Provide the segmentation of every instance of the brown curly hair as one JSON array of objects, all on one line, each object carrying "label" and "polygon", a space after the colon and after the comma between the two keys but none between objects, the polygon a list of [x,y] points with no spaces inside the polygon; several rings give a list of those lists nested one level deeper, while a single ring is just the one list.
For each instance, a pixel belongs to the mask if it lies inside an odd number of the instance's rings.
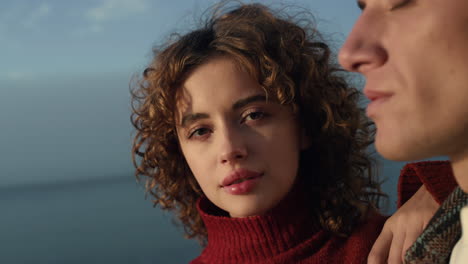
[{"label": "brown curly hair", "polygon": [[206,231],[196,207],[196,202],[203,194],[184,158],[177,139],[175,115],[176,111],[177,91],[192,70],[215,56],[228,56],[240,64],[264,89],[269,96],[274,96],[281,104],[292,106],[312,146],[300,154],[298,177],[306,184],[310,207],[315,213],[322,227],[338,235],[349,235],[357,223],[365,218],[369,208],[376,207],[381,193],[380,188],[373,175],[373,160],[366,149],[373,141],[374,130],[372,124],[365,116],[358,104],[361,95],[357,89],[349,87],[342,70],[337,65],[329,47],[311,24],[300,26],[304,22],[310,23],[309,19],[281,15],[260,4],[247,4],[225,11],[216,10],[202,27],[172,40],[161,48],[154,50],[154,59],[132,88],[132,122],[136,130],[133,146],[132,155],[137,177],[146,176],[146,191],[154,197],[153,203],[164,209],[175,211],[184,228],[188,238],[198,238],[202,243],[206,242]]}]

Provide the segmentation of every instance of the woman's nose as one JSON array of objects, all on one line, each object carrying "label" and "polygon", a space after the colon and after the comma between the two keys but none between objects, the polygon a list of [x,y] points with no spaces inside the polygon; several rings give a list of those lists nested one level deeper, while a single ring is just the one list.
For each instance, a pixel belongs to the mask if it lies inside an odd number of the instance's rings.
[{"label": "woman's nose", "polygon": [[246,143],[245,139],[241,133],[240,128],[227,128],[220,134],[220,162],[223,164],[232,164],[240,161],[245,159],[248,155]]}]

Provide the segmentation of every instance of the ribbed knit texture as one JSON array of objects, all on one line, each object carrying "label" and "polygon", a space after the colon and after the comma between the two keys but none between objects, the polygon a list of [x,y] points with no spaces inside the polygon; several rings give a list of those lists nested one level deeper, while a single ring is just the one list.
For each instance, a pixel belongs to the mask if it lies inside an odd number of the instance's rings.
[{"label": "ribbed knit texture", "polygon": [[401,172],[398,184],[398,191],[399,195],[397,203],[397,207],[401,206],[424,184],[426,188],[431,194],[434,199],[440,204],[441,204],[455,188],[457,184],[454,177],[450,162],[448,161],[426,161],[422,162],[410,163],[405,165]]},{"label": "ribbed knit texture", "polygon": [[217,216],[216,211],[221,212],[211,202],[204,198],[198,202],[198,207],[208,232],[208,244],[200,256],[191,262],[192,264],[207,263],[241,263],[245,264],[256,263],[354,263],[365,263],[369,252],[382,227],[386,217],[376,214],[368,220],[365,225],[358,226],[353,234],[347,238],[337,237],[321,229],[316,219],[314,219],[305,206],[289,198],[282,202],[275,208],[265,215],[242,218],[231,218],[224,216]]},{"label": "ribbed knit texture", "polygon": [[[220,215],[224,213],[205,198],[200,199],[197,205],[208,232],[208,244],[200,256],[193,260],[191,264],[212,263],[221,263],[225,264],[236,263],[248,264],[259,263],[309,263],[326,264],[343,263],[358,264],[367,262],[367,256],[373,244],[380,232],[387,217],[376,214],[368,218],[366,222],[356,227],[351,235],[347,238],[337,237],[321,229],[315,219],[308,213],[307,205],[299,203],[299,199],[289,196],[271,211],[265,215],[243,218],[231,218]],[[421,162],[407,165],[401,172],[398,191],[398,200],[399,206],[408,200],[419,188],[423,182],[429,191],[437,201],[442,202],[456,186],[449,162]]]}]

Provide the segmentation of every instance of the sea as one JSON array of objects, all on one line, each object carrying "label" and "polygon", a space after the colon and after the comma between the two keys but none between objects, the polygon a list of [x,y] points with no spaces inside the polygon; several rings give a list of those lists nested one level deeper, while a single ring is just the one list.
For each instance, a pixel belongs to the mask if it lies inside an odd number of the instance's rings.
[{"label": "sea", "polygon": [[172,216],[152,206],[150,198],[145,198],[144,189],[131,177],[126,178],[115,178],[36,185],[23,185],[5,188],[0,188],[0,263],[5,264],[27,263],[33,264],[112,263],[116,264],[131,263],[187,263],[201,252],[197,242],[183,238],[182,228],[174,225]]},{"label": "sea", "polygon": [[[150,196],[146,197],[143,186],[130,175],[123,177],[114,177],[35,184],[0,187],[0,264],[30,263],[34,264],[95,263],[132,264],[161,263],[187,263],[200,254],[201,248],[196,241],[184,239],[183,230],[170,214],[152,206]],[[383,204],[382,211],[388,215],[395,210],[396,182],[403,163],[394,163],[386,162],[383,171],[383,189],[390,197]]]}]

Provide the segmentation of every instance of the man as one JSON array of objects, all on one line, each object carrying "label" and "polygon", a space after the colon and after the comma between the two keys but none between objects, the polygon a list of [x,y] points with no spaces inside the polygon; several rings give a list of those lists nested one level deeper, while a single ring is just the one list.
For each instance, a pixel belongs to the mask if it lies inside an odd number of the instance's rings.
[{"label": "man", "polygon": [[[446,216],[456,214],[458,220],[458,209],[467,204],[468,178],[468,9],[468,0],[362,0],[357,3],[363,11],[339,54],[339,61],[345,69],[363,74],[366,79],[365,94],[371,101],[367,109],[367,114],[375,122],[377,129],[375,147],[384,157],[393,160],[413,160],[442,155],[450,158],[455,177],[461,189],[456,189],[441,207],[422,234],[406,253],[405,260],[409,263],[443,261],[449,261],[453,245],[459,241],[449,263],[467,263],[468,259],[463,260],[459,253],[468,249],[459,238],[458,222],[451,223]],[[369,257],[369,262],[378,263],[385,261],[396,261],[393,254],[375,246]],[[449,249],[447,254],[433,250],[440,243]],[[441,228],[446,238],[441,236],[431,228]],[[380,237],[376,244],[385,244]],[[442,228],[436,224],[446,226]]]}]

